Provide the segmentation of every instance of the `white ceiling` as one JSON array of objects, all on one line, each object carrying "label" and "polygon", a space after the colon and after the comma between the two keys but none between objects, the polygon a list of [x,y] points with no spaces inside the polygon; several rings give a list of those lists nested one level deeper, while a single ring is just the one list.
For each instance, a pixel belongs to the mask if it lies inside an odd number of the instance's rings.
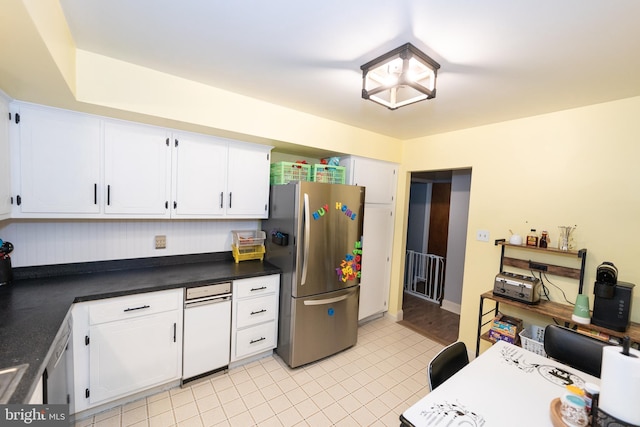
[{"label": "white ceiling", "polygon": [[[640,0],[625,0],[357,0],[60,0],[77,47],[344,123],[402,139],[422,136],[640,95]],[[361,98],[361,64],[409,41],[440,63],[436,98],[392,111]]]}]

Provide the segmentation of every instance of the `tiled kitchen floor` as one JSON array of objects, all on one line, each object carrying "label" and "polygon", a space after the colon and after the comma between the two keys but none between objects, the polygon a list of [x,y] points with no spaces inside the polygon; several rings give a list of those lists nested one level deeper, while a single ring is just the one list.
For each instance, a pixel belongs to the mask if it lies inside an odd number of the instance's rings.
[{"label": "tiled kitchen floor", "polygon": [[399,415],[428,392],[426,369],[428,362],[443,346],[390,320],[386,316],[359,327],[357,346],[323,360],[297,369],[291,369],[276,355],[230,370],[227,374],[217,376],[184,389],[176,388],[96,415],[76,422],[76,427],[148,426],[152,427],[185,426],[265,426],[395,426],[399,425]]}]

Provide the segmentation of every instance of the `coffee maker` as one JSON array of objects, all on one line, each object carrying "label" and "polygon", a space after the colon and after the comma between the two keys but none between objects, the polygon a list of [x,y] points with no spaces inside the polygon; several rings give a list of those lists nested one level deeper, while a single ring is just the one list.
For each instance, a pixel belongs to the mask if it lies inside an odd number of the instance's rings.
[{"label": "coffee maker", "polygon": [[634,284],[623,282],[617,280],[618,271],[612,262],[603,262],[597,269],[594,291],[595,295],[593,313],[591,319],[592,324],[610,329],[616,331],[624,332],[629,328],[632,299]]}]

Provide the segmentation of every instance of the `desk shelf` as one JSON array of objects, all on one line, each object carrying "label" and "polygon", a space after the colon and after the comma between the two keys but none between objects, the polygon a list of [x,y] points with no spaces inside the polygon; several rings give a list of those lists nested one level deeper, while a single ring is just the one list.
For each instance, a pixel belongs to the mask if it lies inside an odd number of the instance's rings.
[{"label": "desk shelf", "polygon": [[[576,323],[571,320],[573,311],[573,307],[569,305],[545,300],[542,300],[537,304],[532,305],[512,300],[493,294],[492,290],[482,294],[480,298],[476,351],[476,356],[479,355],[480,340],[485,340],[490,341],[486,333],[482,334],[482,328],[493,320],[498,313],[501,304],[522,309],[554,319],[558,322],[570,327]],[[624,332],[615,331],[592,324],[584,326],[588,329],[603,332],[611,336],[621,339],[626,336],[630,337],[632,343],[640,343],[640,324],[631,322],[630,327]],[[495,307],[485,312],[484,303],[485,298],[495,302]],[[486,320],[488,315],[492,315]]]},{"label": "desk shelf", "polygon": [[[500,267],[498,271],[503,272],[504,266],[509,266],[521,269],[528,270],[538,271],[558,276],[574,279],[579,281],[579,288],[578,293],[582,293],[583,288],[585,267],[586,263],[587,249],[581,249],[577,251],[565,251],[555,248],[542,248],[523,245],[514,245],[509,243],[504,239],[495,240],[495,245],[501,245]],[[520,249],[541,254],[546,254],[564,256],[576,258],[580,261],[580,268],[574,268],[538,262],[522,257],[509,257],[505,256],[505,248]]]}]

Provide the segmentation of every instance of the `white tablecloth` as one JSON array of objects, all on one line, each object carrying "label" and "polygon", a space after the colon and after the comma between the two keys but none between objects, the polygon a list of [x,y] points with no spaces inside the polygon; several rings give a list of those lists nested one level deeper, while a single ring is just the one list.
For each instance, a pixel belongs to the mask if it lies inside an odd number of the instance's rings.
[{"label": "white tablecloth", "polygon": [[550,404],[553,399],[562,396],[568,383],[582,387],[585,382],[600,383],[599,379],[554,361],[505,342],[499,341],[464,368],[408,409],[403,414],[404,419],[417,427],[454,427],[458,426],[475,427],[529,426],[534,427],[552,426],[550,415]]}]

